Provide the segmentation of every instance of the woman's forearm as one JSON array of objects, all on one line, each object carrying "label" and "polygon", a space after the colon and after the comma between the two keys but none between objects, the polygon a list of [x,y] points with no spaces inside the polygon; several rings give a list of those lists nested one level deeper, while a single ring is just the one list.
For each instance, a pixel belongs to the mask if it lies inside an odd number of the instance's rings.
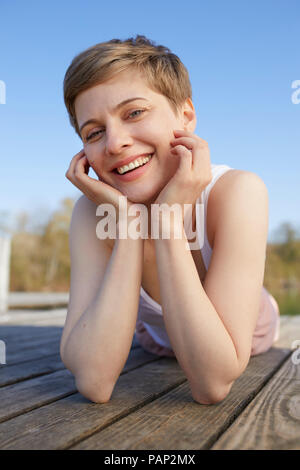
[{"label": "woman's forearm", "polygon": [[136,324],[142,273],[144,242],[143,238],[135,240],[129,238],[116,240],[100,289],[94,300],[83,313],[71,332],[64,348],[64,362],[67,368],[77,377],[91,377],[91,381],[99,381],[103,384],[113,385],[119,376],[127,359],[131,346]]},{"label": "woman's forearm", "polygon": [[204,289],[202,285],[190,250],[186,248],[187,240],[183,232],[183,239],[159,239],[155,241],[156,256],[161,298],[165,325],[172,346],[178,360],[194,390],[198,390],[204,397],[216,386],[228,385],[235,379],[238,366],[238,360],[233,342],[229,334]]}]

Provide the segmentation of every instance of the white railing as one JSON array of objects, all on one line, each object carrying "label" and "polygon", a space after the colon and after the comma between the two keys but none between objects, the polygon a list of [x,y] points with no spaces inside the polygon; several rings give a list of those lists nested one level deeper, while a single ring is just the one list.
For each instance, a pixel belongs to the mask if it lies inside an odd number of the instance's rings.
[{"label": "white railing", "polygon": [[8,308],[8,296],[9,288],[10,266],[11,240],[10,236],[0,236],[0,314],[6,312]]}]

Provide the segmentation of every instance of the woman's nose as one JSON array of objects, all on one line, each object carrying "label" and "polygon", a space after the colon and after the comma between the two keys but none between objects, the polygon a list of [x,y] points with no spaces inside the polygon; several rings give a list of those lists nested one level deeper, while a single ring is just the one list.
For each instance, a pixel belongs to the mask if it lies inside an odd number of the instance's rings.
[{"label": "woman's nose", "polygon": [[114,126],[114,128],[107,128],[105,137],[106,139],[106,154],[118,154],[122,152],[125,147],[132,145],[132,139],[126,130],[121,126]]}]

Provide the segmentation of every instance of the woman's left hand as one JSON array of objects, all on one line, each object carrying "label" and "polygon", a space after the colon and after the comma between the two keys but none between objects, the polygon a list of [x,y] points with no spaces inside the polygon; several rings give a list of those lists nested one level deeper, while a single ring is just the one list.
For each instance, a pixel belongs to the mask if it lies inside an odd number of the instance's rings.
[{"label": "woman's left hand", "polygon": [[212,177],[211,168],[209,147],[207,142],[196,135],[190,132],[182,130],[176,130],[174,133],[175,139],[170,142],[172,148],[170,158],[174,155],[179,156],[179,163],[178,168],[174,175],[160,193],[154,203],[161,204],[165,203],[170,206],[177,203],[182,204],[182,214],[184,214],[184,204],[194,204],[196,200],[205,188],[211,181]]}]

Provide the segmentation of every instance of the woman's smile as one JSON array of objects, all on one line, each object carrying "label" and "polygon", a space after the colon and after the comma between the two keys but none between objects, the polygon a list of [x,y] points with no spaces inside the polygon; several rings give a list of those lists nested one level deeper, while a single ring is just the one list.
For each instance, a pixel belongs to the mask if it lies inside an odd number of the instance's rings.
[{"label": "woman's smile", "polygon": [[120,181],[129,182],[130,182],[139,178],[146,173],[149,168],[151,164],[154,153],[150,156],[150,159],[141,165],[135,168],[130,169],[124,173],[122,174],[121,174],[115,169],[113,172]]}]

